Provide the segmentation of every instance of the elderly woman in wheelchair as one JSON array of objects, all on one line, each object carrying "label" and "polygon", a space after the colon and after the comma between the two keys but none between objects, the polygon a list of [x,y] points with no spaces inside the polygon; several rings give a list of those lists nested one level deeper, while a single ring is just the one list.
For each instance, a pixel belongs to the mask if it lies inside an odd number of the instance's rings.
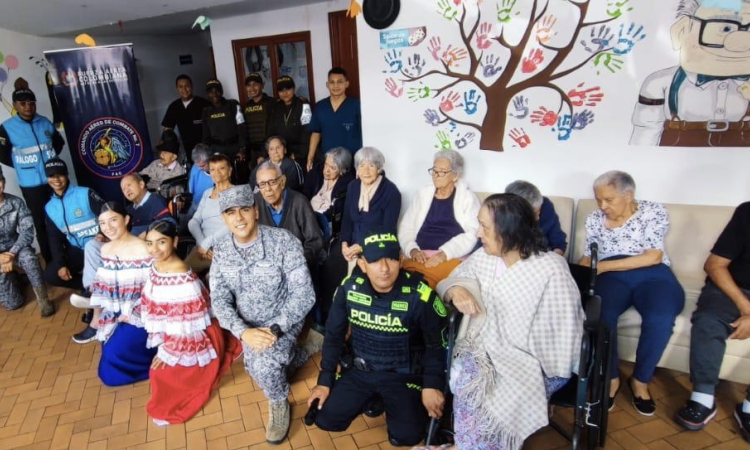
[{"label": "elderly woman in wheelchair", "polygon": [[513,194],[495,194],[485,200],[479,212],[479,238],[483,245],[455,269],[451,276],[438,284],[438,293],[464,315],[453,353],[454,357],[451,369],[451,390],[454,394],[454,419],[455,445],[446,448],[465,450],[484,449],[488,450],[521,449],[526,438],[540,428],[548,425],[548,397],[568,381],[579,361],[584,316],[580,300],[580,292],[563,257],[544,248],[544,241],[531,206],[525,199]]}]

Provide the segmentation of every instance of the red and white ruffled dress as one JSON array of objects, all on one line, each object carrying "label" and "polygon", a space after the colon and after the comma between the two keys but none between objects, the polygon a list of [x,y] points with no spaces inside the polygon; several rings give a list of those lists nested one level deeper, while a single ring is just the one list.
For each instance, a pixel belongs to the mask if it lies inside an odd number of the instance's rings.
[{"label": "red and white ruffled dress", "polygon": [[141,318],[148,335],[147,347],[158,347],[157,357],[167,365],[150,371],[151,398],[147,405],[147,413],[158,423],[183,423],[197,413],[208,400],[212,389],[217,386],[221,378],[229,369],[232,363],[242,352],[241,343],[230,333],[222,329],[210,311],[209,293],[203,284],[191,270],[185,273],[161,273],[152,268],[142,294]]}]

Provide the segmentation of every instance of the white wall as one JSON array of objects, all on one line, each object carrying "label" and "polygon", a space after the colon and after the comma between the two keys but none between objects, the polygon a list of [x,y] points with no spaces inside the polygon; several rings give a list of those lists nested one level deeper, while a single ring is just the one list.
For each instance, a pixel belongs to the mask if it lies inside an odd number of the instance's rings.
[{"label": "white wall", "polygon": [[313,68],[314,85],[316,101],[329,95],[325,86],[328,71],[331,67],[331,57],[328,18],[329,12],[347,9],[350,0],[333,0],[327,2],[314,4],[309,6],[291,8],[214,20],[210,27],[218,78],[223,84],[225,97],[238,99],[234,57],[232,50],[232,40],[306,31],[310,31]]},{"label": "white wall", "polygon": [[[629,146],[632,114],[642,80],[651,72],[677,64],[677,55],[670,43],[669,28],[673,22],[677,0],[655,2],[631,2],[636,9],[626,16],[626,23],[634,20],[644,25],[648,37],[625,58],[625,68],[619,73],[597,75],[591,64],[581,73],[564,78],[560,83],[566,91],[581,81],[599,84],[606,94],[601,106],[597,106],[595,123],[568,141],[557,141],[555,134],[524,122],[513,122],[506,128],[505,152],[479,150],[478,140],[461,150],[466,158],[466,178],[474,190],[499,192],[514,179],[525,179],[538,185],[544,194],[590,198],[592,180],[604,171],[618,169],[630,172],[638,184],[637,197],[657,201],[691,204],[735,205],[750,198],[750,148],[682,148]],[[426,123],[423,116],[428,103],[406,99],[406,90],[417,83],[405,84],[405,94],[399,99],[385,93],[384,81],[390,74],[383,73],[387,68],[384,58],[386,51],[379,48],[379,31],[370,28],[359,16],[358,27],[364,144],[380,148],[386,156],[388,174],[408,198],[420,186],[431,182],[426,172],[437,144],[436,133],[439,129]],[[426,70],[438,67],[427,50],[429,38],[441,34],[443,47],[461,44],[455,24],[445,20],[436,11],[435,1],[402,1],[399,19],[388,29],[397,29],[427,26],[427,38],[419,47],[403,49],[403,60],[417,52],[428,59]],[[506,132],[513,126],[524,126],[532,138],[532,145],[524,149],[512,146]],[[490,21],[497,31],[498,22],[495,17],[495,1],[485,1],[483,21]],[[606,19],[604,2],[592,1],[592,20]],[[436,109],[440,99],[435,99],[428,106]],[[558,26],[567,19],[558,15]],[[616,36],[619,22],[612,28]],[[546,94],[530,93],[538,98]],[[532,2],[517,2],[525,6]]]}]

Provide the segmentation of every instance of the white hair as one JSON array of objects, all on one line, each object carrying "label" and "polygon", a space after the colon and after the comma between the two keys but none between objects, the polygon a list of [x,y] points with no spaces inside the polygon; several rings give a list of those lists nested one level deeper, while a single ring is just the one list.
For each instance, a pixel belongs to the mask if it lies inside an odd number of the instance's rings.
[{"label": "white hair", "polygon": [[433,160],[433,162],[439,159],[444,159],[448,160],[452,171],[455,175],[460,176],[463,174],[464,166],[464,159],[462,155],[458,152],[454,150],[450,149],[442,150],[435,153]]},{"label": "white hair", "polygon": [[634,193],[636,188],[634,180],[627,172],[612,170],[614,171],[609,171],[601,175],[595,180],[593,185],[594,189],[604,186],[612,186],[621,194],[628,192]]},{"label": "white hair", "polygon": [[271,171],[271,170],[275,172],[277,176],[281,176],[283,173],[280,167],[273,163],[273,162],[269,160],[260,164],[257,168],[256,174],[258,172],[267,170]]},{"label": "white hair", "polygon": [[538,210],[541,208],[543,201],[543,197],[539,189],[533,184],[529,182],[521,180],[517,180],[508,185],[505,189],[505,194],[514,194],[523,198],[531,205],[534,210]]},{"label": "white hair", "polygon": [[364,162],[369,162],[373,164],[378,170],[378,171],[382,171],[385,163],[385,158],[383,154],[376,148],[372,147],[364,147],[356,152],[354,156],[354,163],[355,167],[359,167],[360,164]]}]

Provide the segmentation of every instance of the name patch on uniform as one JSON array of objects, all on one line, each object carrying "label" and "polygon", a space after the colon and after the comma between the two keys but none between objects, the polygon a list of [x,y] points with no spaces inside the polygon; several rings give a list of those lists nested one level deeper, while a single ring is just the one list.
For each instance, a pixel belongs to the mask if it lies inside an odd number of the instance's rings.
[{"label": "name patch on uniform", "polygon": [[393,301],[391,304],[391,308],[392,310],[401,311],[408,311],[409,303],[405,301]]},{"label": "name patch on uniform", "polygon": [[263,105],[257,105],[253,106],[249,106],[245,108],[245,113],[260,112],[264,111],[263,110]]},{"label": "name patch on uniform", "polygon": [[411,293],[411,287],[407,286],[403,286],[402,289],[402,293],[408,294]]},{"label": "name patch on uniform", "polygon": [[347,294],[347,300],[356,303],[361,304],[367,306],[371,306],[372,302],[372,297],[368,295],[357,292],[349,291]]},{"label": "name patch on uniform", "polygon": [[211,114],[210,117],[212,119],[214,119],[226,117],[225,113],[221,112],[223,113],[219,113]]}]

